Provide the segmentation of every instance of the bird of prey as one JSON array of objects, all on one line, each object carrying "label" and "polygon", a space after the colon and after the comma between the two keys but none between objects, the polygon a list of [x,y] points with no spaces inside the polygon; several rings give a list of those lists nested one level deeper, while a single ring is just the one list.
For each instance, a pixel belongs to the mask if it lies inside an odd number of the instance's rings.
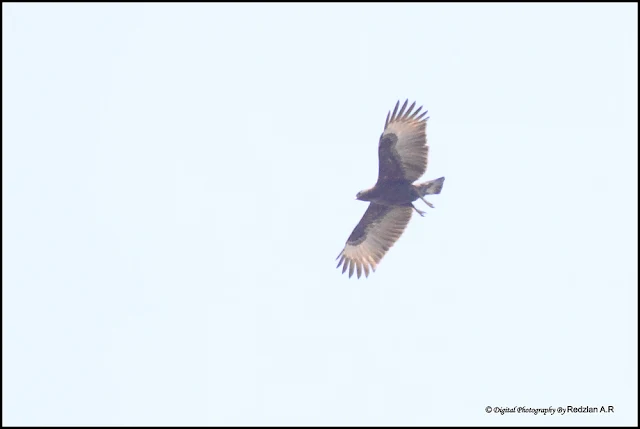
[{"label": "bird of prey", "polygon": [[377,182],[372,188],[358,192],[355,199],[370,202],[369,207],[349,237],[344,248],[337,257],[339,261],[337,267],[343,266],[342,273],[348,270],[350,278],[356,271],[358,279],[363,272],[367,278],[370,271],[374,271],[383,257],[404,232],[414,210],[423,217],[425,213],[414,206],[413,202],[420,199],[430,207],[435,207],[424,199],[425,195],[440,194],[445,177],[416,184],[412,184],[426,172],[428,153],[426,134],[427,111],[420,113],[422,106],[414,111],[415,101],[407,110],[407,99],[398,112],[399,100],[396,104],[392,114],[389,110],[378,146],[379,169]]}]

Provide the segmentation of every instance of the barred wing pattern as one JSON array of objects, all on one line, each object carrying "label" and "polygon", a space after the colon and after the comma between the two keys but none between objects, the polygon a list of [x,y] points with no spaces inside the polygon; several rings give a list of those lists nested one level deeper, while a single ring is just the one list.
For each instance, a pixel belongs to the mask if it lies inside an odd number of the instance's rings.
[{"label": "barred wing pattern", "polygon": [[377,184],[387,182],[404,181],[413,182],[422,176],[426,170],[428,153],[426,134],[427,111],[420,113],[422,106],[413,112],[415,102],[407,109],[408,100],[406,100],[399,112],[399,100],[397,103],[392,114],[388,112],[384,131],[380,138],[379,145],[379,172]]},{"label": "barred wing pattern", "polygon": [[387,206],[374,203],[370,203],[369,207],[347,241],[345,246],[336,259],[340,259],[337,267],[343,266],[342,274],[348,269],[350,278],[356,271],[358,279],[364,273],[367,278],[371,269],[373,271],[387,252],[403,233],[411,217],[413,209],[411,206]]}]

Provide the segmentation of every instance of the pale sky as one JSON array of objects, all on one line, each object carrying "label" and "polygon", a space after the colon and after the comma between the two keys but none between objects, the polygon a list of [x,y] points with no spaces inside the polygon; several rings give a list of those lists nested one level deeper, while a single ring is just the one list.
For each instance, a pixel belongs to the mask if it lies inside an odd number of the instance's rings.
[{"label": "pale sky", "polygon": [[[637,4],[18,4],[2,4],[3,116],[3,425],[637,425],[638,305],[638,33]],[[338,253],[367,207],[354,194],[373,185],[377,174],[377,144],[388,111],[407,98],[428,110],[429,166],[423,180],[446,176],[442,193],[429,199],[436,206],[423,218],[414,216],[404,234],[368,279],[348,278],[335,268]],[[485,407],[611,407],[616,412],[543,415],[486,413]]]}]

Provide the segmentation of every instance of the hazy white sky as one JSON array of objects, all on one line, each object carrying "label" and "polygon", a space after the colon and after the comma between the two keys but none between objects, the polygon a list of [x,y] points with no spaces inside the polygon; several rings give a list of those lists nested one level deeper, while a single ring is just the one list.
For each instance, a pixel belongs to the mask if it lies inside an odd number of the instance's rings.
[{"label": "hazy white sky", "polygon": [[[637,4],[421,4],[183,4],[2,4],[3,114],[3,425],[637,425],[638,39]],[[388,109],[408,97],[429,110],[430,161],[424,180],[446,176],[445,187],[424,219],[416,216],[372,277],[358,280],[339,274],[334,259],[367,207],[354,194],[376,182],[378,141]],[[615,413],[548,415],[486,413],[485,407],[611,406]]]}]

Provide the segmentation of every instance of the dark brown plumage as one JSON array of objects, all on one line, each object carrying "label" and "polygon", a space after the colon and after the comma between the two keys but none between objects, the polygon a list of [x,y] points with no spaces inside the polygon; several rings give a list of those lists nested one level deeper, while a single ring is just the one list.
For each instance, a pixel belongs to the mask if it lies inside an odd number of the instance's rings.
[{"label": "dark brown plumage", "polygon": [[362,218],[349,237],[344,248],[338,256],[338,267],[343,266],[342,272],[349,271],[349,278],[356,272],[359,279],[363,272],[367,278],[370,272],[374,270],[386,253],[401,236],[409,221],[414,210],[424,217],[424,212],[418,209],[411,203],[421,198],[428,206],[434,207],[422,197],[431,194],[439,194],[443,185],[444,177],[414,185],[413,183],[423,175],[427,168],[428,150],[426,135],[427,110],[420,115],[421,107],[414,111],[415,102],[407,109],[408,99],[398,112],[399,100],[392,113],[388,113],[384,130],[379,141],[379,170],[378,179],[374,187],[357,193],[356,199],[370,202],[369,206]]}]

